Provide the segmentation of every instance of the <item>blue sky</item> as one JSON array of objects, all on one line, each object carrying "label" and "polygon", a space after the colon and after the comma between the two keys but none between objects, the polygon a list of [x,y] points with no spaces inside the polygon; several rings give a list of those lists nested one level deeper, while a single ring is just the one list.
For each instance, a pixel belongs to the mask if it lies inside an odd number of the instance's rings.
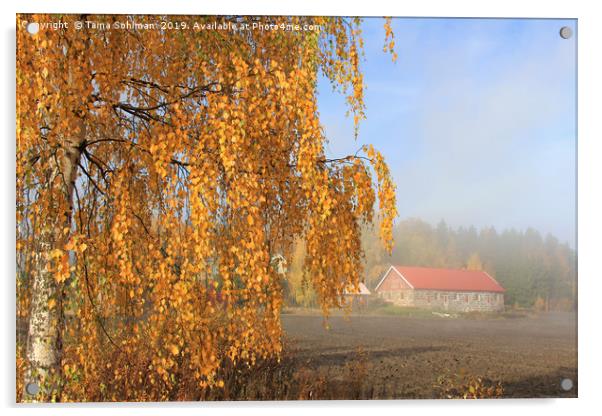
[{"label": "blue sky", "polygon": [[433,223],[443,219],[452,226],[494,226],[498,230],[513,228],[521,230],[532,227],[544,234],[550,233],[575,247],[575,161],[576,127],[575,66],[576,35],[565,41],[559,35],[559,28],[569,25],[576,34],[576,20],[468,19],[393,19],[398,61],[392,64],[389,54],[383,53],[384,36],[383,21],[379,18],[366,18],[363,25],[366,59],[362,64],[366,85],[367,120],[362,121],[358,140],[353,139],[353,119],[345,117],[346,108],[343,96],[333,93],[327,80],[321,79],[319,86],[319,106],[322,123],[329,142],[327,149],[329,156],[340,156],[355,152],[362,144],[373,143],[385,156],[397,186],[399,218],[417,217]]}]

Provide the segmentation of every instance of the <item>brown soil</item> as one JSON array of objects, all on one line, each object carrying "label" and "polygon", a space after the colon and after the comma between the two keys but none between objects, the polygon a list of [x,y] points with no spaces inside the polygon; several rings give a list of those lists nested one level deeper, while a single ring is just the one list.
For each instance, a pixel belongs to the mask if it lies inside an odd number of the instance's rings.
[{"label": "brown soil", "polygon": [[[325,329],[323,319],[318,316],[283,315],[283,326],[293,348],[295,361],[313,374],[318,374],[331,385],[338,383],[345,386],[355,376],[362,389],[357,397],[347,397],[344,387],[332,399],[371,398],[389,399],[402,398],[430,398],[447,397],[441,386],[448,381],[461,383],[461,377],[479,377],[486,383],[501,383],[504,397],[577,397],[577,331],[575,314],[563,313],[550,313],[532,317],[487,319],[443,318],[420,318],[397,316],[336,316],[329,319],[330,330]],[[575,384],[570,391],[561,390],[560,381],[569,377]]]}]

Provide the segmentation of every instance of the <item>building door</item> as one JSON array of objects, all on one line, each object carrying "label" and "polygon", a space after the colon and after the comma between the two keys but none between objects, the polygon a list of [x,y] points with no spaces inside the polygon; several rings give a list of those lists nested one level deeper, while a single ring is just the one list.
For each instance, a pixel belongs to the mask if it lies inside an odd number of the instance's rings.
[{"label": "building door", "polygon": [[446,294],[445,294],[441,296],[443,296],[443,302],[444,310],[448,310],[449,300],[448,295]]}]

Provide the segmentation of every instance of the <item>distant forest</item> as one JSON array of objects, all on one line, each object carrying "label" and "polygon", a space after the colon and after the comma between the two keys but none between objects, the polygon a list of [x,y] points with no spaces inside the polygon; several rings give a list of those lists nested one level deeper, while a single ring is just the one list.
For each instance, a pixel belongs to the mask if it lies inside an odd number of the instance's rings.
[{"label": "distant forest", "polygon": [[[557,238],[551,235],[542,236],[538,231],[530,228],[524,231],[510,230],[497,231],[493,226],[478,230],[474,227],[451,228],[443,220],[435,227],[419,219],[409,219],[398,222],[394,229],[395,244],[391,257],[386,253],[379,241],[376,229],[366,228],[362,236],[365,253],[365,283],[371,291],[391,264],[414,266],[479,269],[484,270],[494,277],[506,290],[505,299],[506,305],[512,307],[532,307],[542,310],[573,310],[576,306],[576,253],[568,244],[559,242]],[[303,246],[298,246],[292,263],[287,288],[287,297],[290,304],[309,306],[315,305],[315,297],[312,290],[302,279]]]}]

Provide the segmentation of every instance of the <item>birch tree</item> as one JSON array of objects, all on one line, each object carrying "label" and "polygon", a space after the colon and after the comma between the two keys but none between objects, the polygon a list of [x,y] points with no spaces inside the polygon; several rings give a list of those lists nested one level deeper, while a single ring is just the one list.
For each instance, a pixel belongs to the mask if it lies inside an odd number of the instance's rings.
[{"label": "birch tree", "polygon": [[[161,29],[161,16],[93,16],[110,26],[128,21],[132,26],[117,31],[95,28],[72,29],[75,21],[87,21],[87,16],[19,15],[17,37],[17,201],[18,312],[28,324],[21,386],[35,383],[42,387],[37,395],[24,394],[24,400],[164,400],[187,397],[180,392],[220,387],[219,368],[227,362],[255,364],[256,359],[279,355],[282,351],[280,315],[284,274],[272,267],[271,258],[290,260],[294,241],[303,240],[307,251],[304,269],[325,313],[338,305],[344,288],[357,286],[362,272],[360,226],[378,214],[382,242],[390,251],[396,206],[394,186],[383,156],[371,146],[358,143],[358,153],[327,159],[324,134],[317,109],[317,79],[323,73],[346,98],[356,129],[365,116],[360,19],[287,17],[169,17],[190,30]],[[320,30],[204,30],[194,26],[200,24],[283,23]],[[42,31],[32,36],[23,27],[23,21],[54,21],[68,22],[68,28]],[[385,50],[393,49],[393,34],[386,20]],[[134,22],[155,24],[158,30],[140,30]]]}]

